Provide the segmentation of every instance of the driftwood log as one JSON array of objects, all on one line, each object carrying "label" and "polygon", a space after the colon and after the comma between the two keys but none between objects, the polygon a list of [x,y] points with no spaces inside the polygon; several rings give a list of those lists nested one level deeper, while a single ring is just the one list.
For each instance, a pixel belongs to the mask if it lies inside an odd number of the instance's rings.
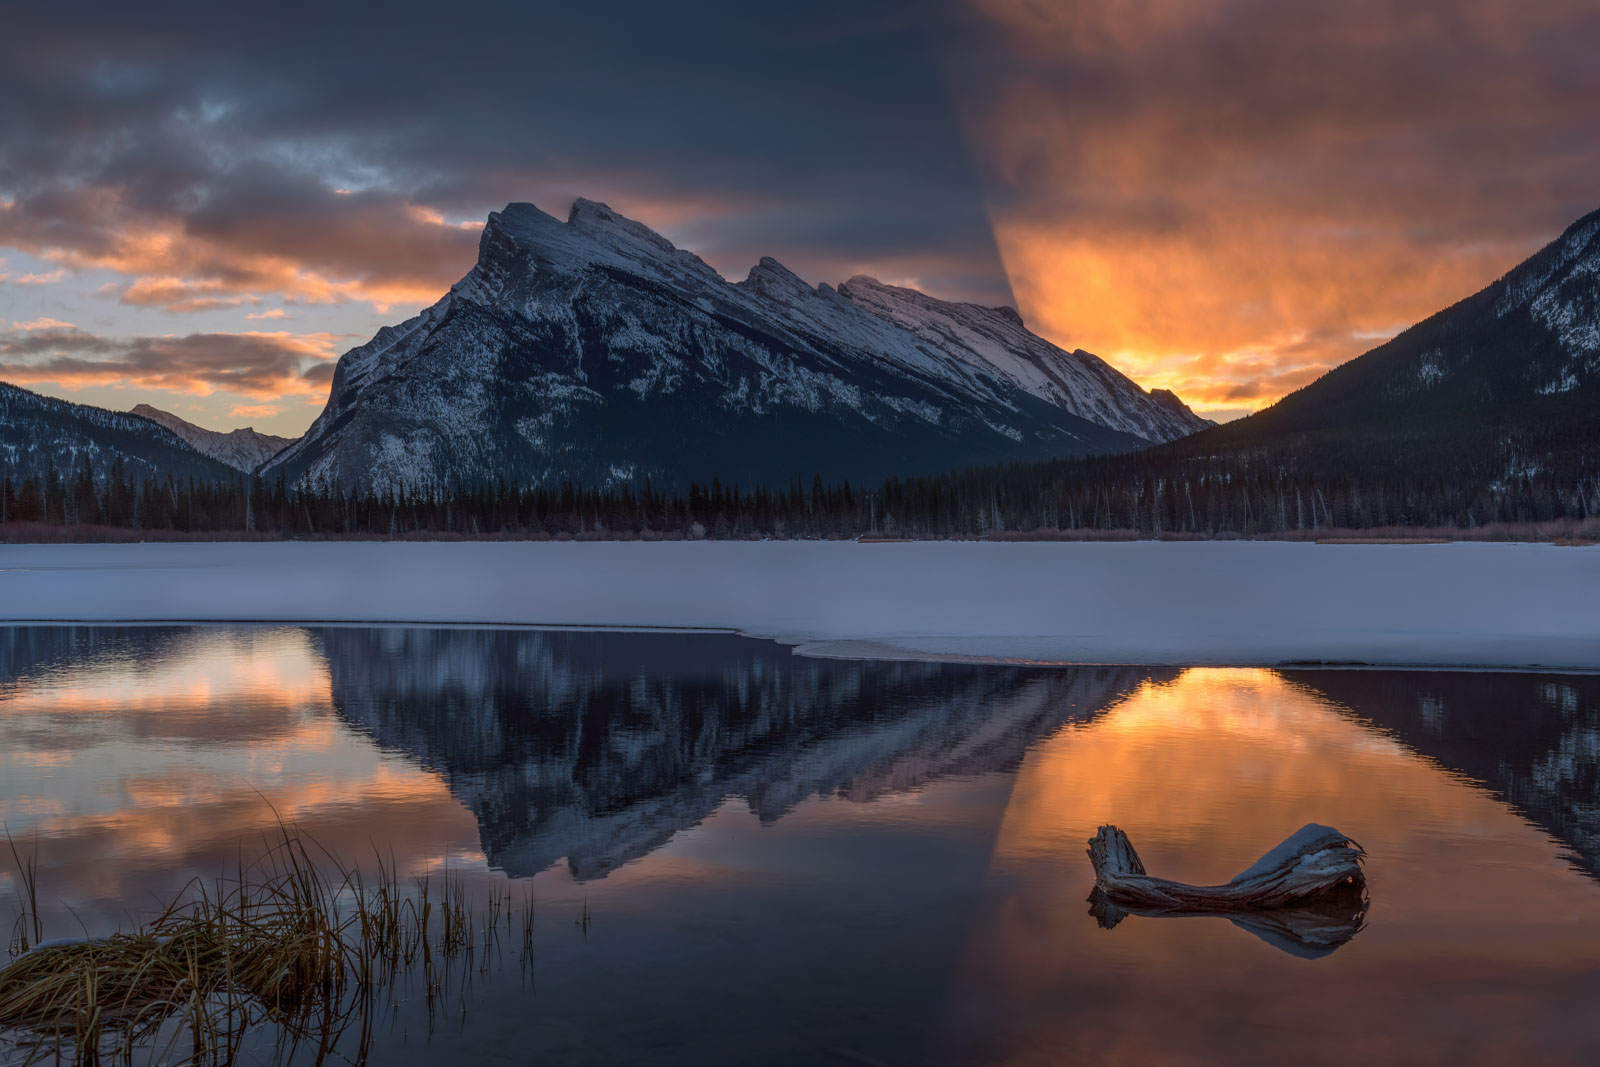
[{"label": "driftwood log", "polygon": [[1308,823],[1225,885],[1195,886],[1149,875],[1125,833],[1113,826],[1101,826],[1088,851],[1096,874],[1096,886],[1089,899],[1091,912],[1103,928],[1113,928],[1129,914],[1148,916],[1219,915],[1284,951],[1310,959],[1325,955],[1354,937],[1362,927],[1368,904],[1361,846],[1334,829]]}]

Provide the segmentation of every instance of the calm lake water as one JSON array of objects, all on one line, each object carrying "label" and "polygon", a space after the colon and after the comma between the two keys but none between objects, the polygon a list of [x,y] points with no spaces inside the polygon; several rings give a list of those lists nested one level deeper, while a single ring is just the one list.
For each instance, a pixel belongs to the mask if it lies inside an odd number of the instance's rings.
[{"label": "calm lake water", "polygon": [[[768,643],[721,635],[347,627],[0,627],[0,818],[24,850],[37,848],[47,935],[102,933],[145,920],[194,876],[221,876],[271,831],[277,811],[352,865],[382,851],[405,874],[456,870],[474,892],[531,884],[537,903],[532,968],[482,966],[448,993],[430,1028],[421,997],[400,992],[378,1030],[374,1063],[815,1064],[1596,1063],[1600,1045],[1600,677],[1527,674],[993,666],[810,660]],[[1108,930],[1090,912],[1086,841],[1103,822],[1125,829],[1151,872],[1193,882],[1223,882],[1308,821],[1332,824],[1365,846],[1371,901],[1364,926],[1315,943],[1214,918],[1127,917]],[[0,923],[11,929],[18,879],[0,874]]]}]

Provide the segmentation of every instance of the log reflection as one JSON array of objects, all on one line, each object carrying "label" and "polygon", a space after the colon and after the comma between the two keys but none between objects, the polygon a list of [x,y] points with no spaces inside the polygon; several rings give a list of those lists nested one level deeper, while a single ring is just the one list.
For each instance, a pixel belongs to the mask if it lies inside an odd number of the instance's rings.
[{"label": "log reflection", "polygon": [[1369,902],[1362,864],[1366,853],[1357,843],[1333,828],[1312,823],[1302,827],[1225,885],[1195,886],[1149,875],[1126,834],[1114,826],[1103,825],[1089,842],[1088,853],[1096,873],[1096,884],[1089,898],[1091,913],[1103,929],[1115,928],[1129,913],[1155,917],[1190,916],[1222,916],[1277,948],[1301,958],[1320,958],[1352,939],[1361,928]]},{"label": "log reflection", "polygon": [[1113,929],[1131,914],[1153,918],[1196,917],[1226,918],[1235,925],[1285,953],[1304,959],[1317,959],[1329,955],[1351,940],[1363,929],[1370,901],[1364,888],[1351,885],[1336,888],[1313,901],[1296,907],[1264,911],[1242,910],[1236,913],[1220,913],[1214,910],[1134,908],[1116,905],[1097,885],[1088,896],[1089,913],[1102,929]]}]

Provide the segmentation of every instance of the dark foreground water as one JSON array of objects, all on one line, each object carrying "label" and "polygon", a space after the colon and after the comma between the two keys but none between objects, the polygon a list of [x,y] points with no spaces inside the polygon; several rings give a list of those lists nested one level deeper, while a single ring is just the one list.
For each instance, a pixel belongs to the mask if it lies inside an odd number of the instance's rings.
[{"label": "dark foreground water", "polygon": [[[0,628],[0,819],[25,849],[37,849],[47,934],[101,933],[145,920],[192,877],[224,874],[282,815],[352,864],[381,851],[405,874],[462,871],[472,893],[530,880],[537,903],[532,971],[483,959],[436,1004],[431,1027],[421,995],[399,990],[377,1030],[374,1063],[809,1064],[1596,1063],[1600,1043],[1600,677],[1528,674],[1019,667],[807,660],[771,644],[726,636],[390,628]],[[1125,918],[1108,930],[1090,912],[1086,841],[1103,822],[1125,829],[1152,872],[1195,882],[1224,881],[1306,821],[1330,823],[1366,846],[1371,903],[1364,927],[1310,933],[1293,920],[1248,928],[1221,918]],[[0,922],[10,929],[18,879],[0,875]]]}]

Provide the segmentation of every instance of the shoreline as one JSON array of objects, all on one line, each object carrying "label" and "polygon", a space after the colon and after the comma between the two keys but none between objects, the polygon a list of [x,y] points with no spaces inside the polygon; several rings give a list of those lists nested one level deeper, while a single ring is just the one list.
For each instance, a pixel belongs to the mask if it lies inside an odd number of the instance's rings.
[{"label": "shoreline", "polygon": [[1294,660],[1271,662],[1173,660],[1161,662],[1085,659],[1037,659],[1008,655],[953,651],[941,652],[901,647],[884,640],[845,639],[827,640],[772,636],[723,627],[616,625],[550,622],[442,621],[423,619],[285,619],[263,620],[231,619],[53,619],[0,618],[0,627],[99,627],[134,628],[185,627],[366,629],[503,630],[560,633],[680,634],[736,637],[782,645],[799,657],[850,661],[913,662],[1054,668],[1094,667],[1259,669],[1282,671],[1392,671],[1465,673],[1600,674],[1600,666],[1566,666],[1538,663],[1520,665],[1412,662],[1372,662],[1348,660]]}]

